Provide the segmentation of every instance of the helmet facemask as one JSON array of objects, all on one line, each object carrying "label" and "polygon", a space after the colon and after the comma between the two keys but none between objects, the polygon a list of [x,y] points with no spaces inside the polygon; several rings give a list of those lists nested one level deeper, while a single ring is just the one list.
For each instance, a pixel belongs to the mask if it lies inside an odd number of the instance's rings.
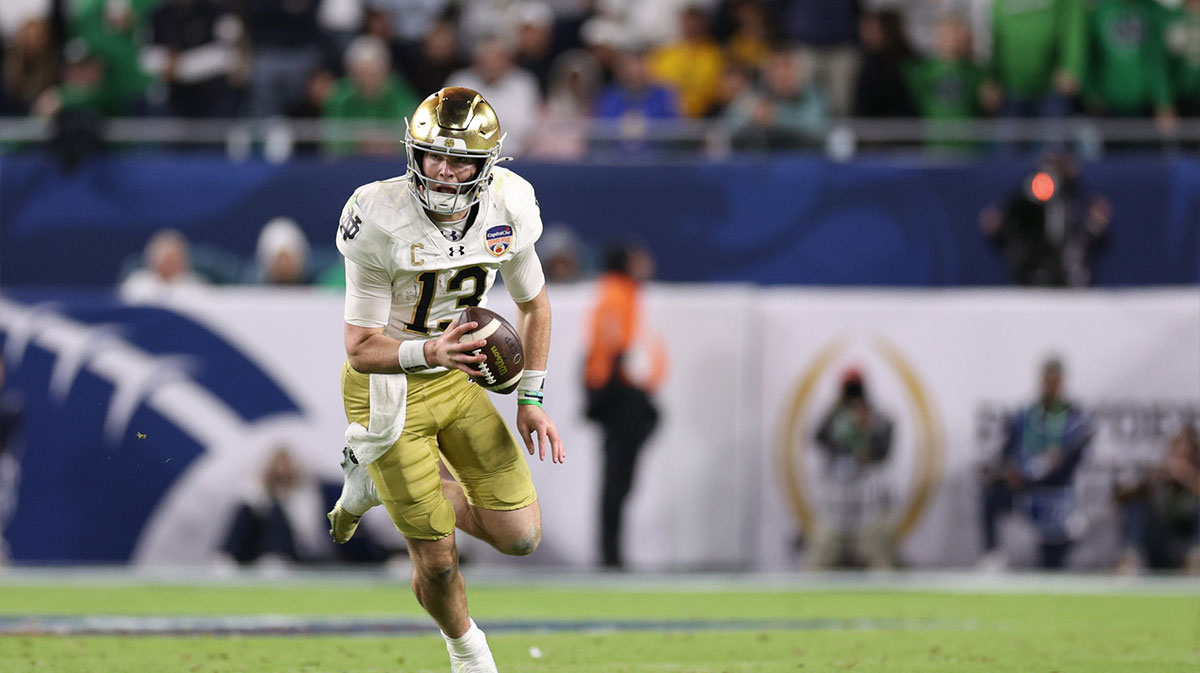
[{"label": "helmet facemask", "polygon": [[[424,208],[433,212],[448,214],[460,212],[468,209],[480,201],[490,182],[492,169],[499,160],[504,135],[488,150],[469,150],[462,140],[448,136],[437,136],[431,143],[414,139],[406,119],[405,143],[411,189]],[[471,179],[463,182],[449,182],[425,175],[422,160],[427,152],[449,157],[475,159],[478,170]],[[438,191],[438,187],[450,187],[454,192]]]}]

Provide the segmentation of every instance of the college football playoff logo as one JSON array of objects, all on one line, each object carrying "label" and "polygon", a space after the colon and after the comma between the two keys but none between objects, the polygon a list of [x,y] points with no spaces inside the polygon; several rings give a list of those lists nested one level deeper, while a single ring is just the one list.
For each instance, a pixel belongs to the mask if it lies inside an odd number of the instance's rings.
[{"label": "college football playoff logo", "polygon": [[896,434],[892,460],[903,470],[890,470],[895,483],[890,486],[897,497],[887,521],[894,540],[900,540],[913,531],[928,507],[941,479],[944,460],[944,441],[942,428],[925,385],[902,353],[882,336],[867,344],[853,344],[843,336],[822,349],[802,370],[782,410],[776,445],[776,459],[784,488],[800,526],[806,535],[821,527],[823,510],[817,503],[821,476],[809,474],[814,464],[815,435],[822,413],[831,402],[837,382],[847,368],[865,366],[873,401],[896,415]]}]

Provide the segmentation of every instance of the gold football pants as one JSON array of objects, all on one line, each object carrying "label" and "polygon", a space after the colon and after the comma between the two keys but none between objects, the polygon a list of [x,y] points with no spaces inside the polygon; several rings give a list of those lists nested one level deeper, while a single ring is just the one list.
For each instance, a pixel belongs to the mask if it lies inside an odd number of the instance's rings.
[{"label": "gold football pants", "polygon": [[[442,493],[439,454],[473,506],[484,509],[504,511],[519,509],[535,502],[537,497],[528,466],[517,441],[483,389],[469,380],[465,373],[456,370],[440,374],[408,377],[407,409],[401,438],[382,456],[368,466],[378,492],[396,527],[405,537],[422,540],[436,540],[448,536],[455,528],[454,508]],[[345,363],[342,373],[342,392],[347,420],[367,426],[370,408],[369,375],[358,372]]]}]

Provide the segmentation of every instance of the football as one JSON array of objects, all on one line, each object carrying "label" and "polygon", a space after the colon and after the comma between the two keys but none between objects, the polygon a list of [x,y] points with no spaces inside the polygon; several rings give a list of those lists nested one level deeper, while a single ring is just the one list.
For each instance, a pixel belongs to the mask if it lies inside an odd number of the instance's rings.
[{"label": "football", "polygon": [[502,394],[509,394],[515,390],[523,370],[523,348],[518,334],[511,324],[499,314],[487,309],[478,307],[468,307],[458,316],[458,323],[475,322],[479,325],[473,330],[464,334],[459,340],[465,342],[486,340],[485,346],[472,352],[473,356],[482,352],[488,359],[477,364],[477,368],[484,374],[480,377],[471,377],[473,381],[487,390]]}]

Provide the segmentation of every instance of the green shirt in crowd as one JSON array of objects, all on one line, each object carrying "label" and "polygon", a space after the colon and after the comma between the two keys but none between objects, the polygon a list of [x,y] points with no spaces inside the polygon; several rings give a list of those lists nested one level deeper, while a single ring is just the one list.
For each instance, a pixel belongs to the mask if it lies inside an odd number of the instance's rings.
[{"label": "green shirt in crowd", "polygon": [[1087,88],[1090,98],[1103,106],[1106,111],[1118,114],[1147,114],[1158,106],[1172,103],[1162,33],[1163,9],[1153,0],[1097,0],[1089,15],[1089,42],[1091,55]]},{"label": "green shirt in crowd", "polygon": [[1200,5],[1193,4],[1180,7],[1169,16],[1164,32],[1165,42],[1170,62],[1171,80],[1172,88],[1178,100],[1200,103]]},{"label": "green shirt in crowd", "polygon": [[992,10],[993,32],[993,55],[991,75],[1003,88],[1006,95],[1022,101],[1036,100],[1052,92],[1054,74],[1061,69],[1074,76],[1077,82],[1083,82],[1087,54],[1084,5],[1080,0],[994,0]]},{"label": "green shirt in crowd", "polygon": [[983,70],[968,59],[950,60],[933,57],[912,63],[905,70],[916,106],[922,117],[929,119],[955,119],[975,117],[979,112],[979,91],[983,78]]},{"label": "green shirt in crowd", "polygon": [[369,98],[350,78],[342,78],[337,83],[325,109],[325,117],[333,119],[362,119],[401,120],[410,114],[420,102],[409,86],[399,79],[389,76],[386,82],[377,96]]},{"label": "green shirt in crowd", "polygon": [[[372,97],[367,96],[360,87],[347,77],[342,78],[336,83],[334,90],[325,106],[324,115],[326,119],[341,120],[403,120],[418,105],[419,101],[409,86],[400,79],[389,76],[377,95]],[[349,154],[355,150],[355,144],[339,141],[335,141],[327,144],[326,149],[334,154]]]},{"label": "green shirt in crowd", "polygon": [[125,111],[124,99],[116,96],[115,90],[104,82],[100,82],[93,86],[82,86],[70,83],[66,83],[60,86],[59,91],[61,98],[61,104],[64,109],[77,110],[85,110],[105,116],[118,116]]},{"label": "green shirt in crowd", "polygon": [[128,112],[139,101],[143,99],[151,79],[142,69],[139,63],[140,46],[144,40],[149,16],[162,0],[128,0],[131,16],[128,25],[120,27],[113,24],[106,15],[107,0],[77,0],[73,5],[69,28],[73,36],[83,40],[97,59],[104,63],[105,73],[102,91],[95,94],[102,103],[102,113],[113,115]]}]

